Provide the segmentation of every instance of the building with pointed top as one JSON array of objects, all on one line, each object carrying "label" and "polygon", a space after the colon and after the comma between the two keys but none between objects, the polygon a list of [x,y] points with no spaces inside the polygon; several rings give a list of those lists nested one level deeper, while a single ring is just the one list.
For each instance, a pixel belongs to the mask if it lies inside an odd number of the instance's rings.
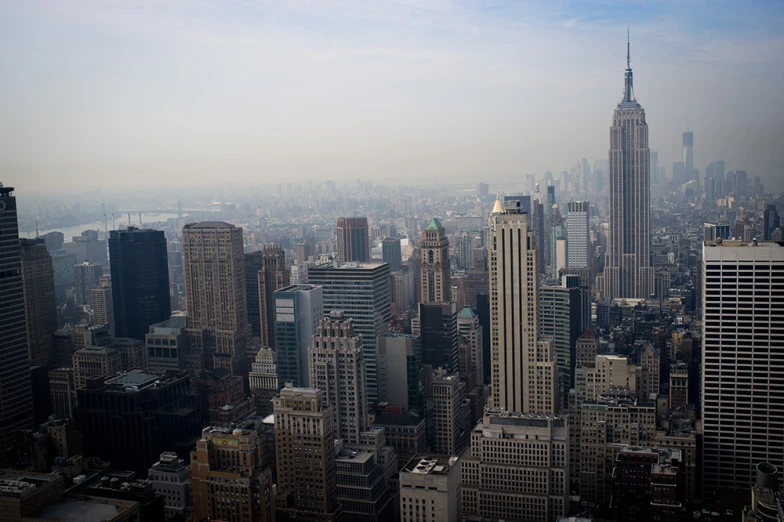
[{"label": "building with pointed top", "polygon": [[451,302],[451,270],[449,254],[449,241],[446,235],[445,229],[437,218],[432,218],[422,235],[421,250],[422,254],[421,265],[421,302],[442,304]]},{"label": "building with pointed top", "polygon": [[627,44],[627,68],[625,74],[625,86],[623,99],[615,109],[610,132],[609,167],[609,237],[604,276],[606,296],[612,298],[648,298],[653,290],[653,269],[650,263],[650,152],[645,111],[635,98],[633,90],[633,81],[628,42]]}]

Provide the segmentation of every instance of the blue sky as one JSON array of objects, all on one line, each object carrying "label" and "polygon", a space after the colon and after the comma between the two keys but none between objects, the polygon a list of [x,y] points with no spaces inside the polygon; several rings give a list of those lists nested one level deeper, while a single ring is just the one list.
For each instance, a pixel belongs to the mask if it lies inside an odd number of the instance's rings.
[{"label": "blue sky", "polygon": [[783,88],[784,8],[782,2],[457,2],[449,0],[321,0],[315,1],[143,0],[40,1],[0,2],[0,168],[5,182],[20,188],[65,188],[92,181],[104,187],[155,184],[276,183],[279,179],[352,178],[420,180],[424,177],[484,181],[568,169],[580,158],[605,159],[612,111],[622,94],[626,28],[630,26],[636,96],[647,111],[652,146],[668,169],[679,156],[680,133],[688,127],[695,132],[695,163],[701,169],[715,158],[764,178],[769,188],[784,190],[784,110],[779,99]]}]

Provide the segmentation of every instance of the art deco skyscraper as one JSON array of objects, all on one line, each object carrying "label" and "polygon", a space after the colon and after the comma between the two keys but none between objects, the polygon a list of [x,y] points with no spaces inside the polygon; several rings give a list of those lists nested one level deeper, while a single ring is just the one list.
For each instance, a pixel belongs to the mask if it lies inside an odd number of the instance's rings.
[{"label": "art deco skyscraper", "polygon": [[[252,326],[254,336],[259,335],[262,347],[275,347],[275,332],[273,294],[277,290],[289,286],[290,282],[289,272],[286,268],[284,250],[278,244],[265,244],[261,251],[245,255],[246,271],[250,269],[254,275],[246,274],[246,285],[250,293],[254,280],[256,285],[256,290],[252,293],[257,303],[248,303],[249,320]],[[258,323],[258,335],[254,329]],[[252,298],[248,297],[248,302]]]},{"label": "art deco skyscraper", "polygon": [[536,413],[556,413],[558,405],[557,369],[551,341],[538,342],[538,308],[537,303],[538,259],[535,235],[529,228],[529,215],[521,212],[516,208],[509,208],[502,213],[494,214],[490,223],[489,270],[492,406],[513,412]]},{"label": "art deco skyscraper", "polygon": [[247,345],[251,337],[251,329],[247,317],[242,228],[224,222],[213,221],[188,224],[183,228],[183,257],[188,323],[186,331],[190,352],[189,369],[197,370],[200,366],[210,368],[226,368],[236,375],[240,375],[244,368]]},{"label": "art deco skyscraper", "polygon": [[421,252],[421,302],[442,304],[451,302],[451,271],[449,253],[449,241],[446,235],[445,230],[438,218],[433,218],[422,233]]},{"label": "art deco skyscraper", "polygon": [[336,428],[335,437],[344,440],[347,445],[357,445],[360,441],[360,434],[368,429],[367,379],[361,337],[355,335],[352,319],[345,319],[341,311],[332,311],[328,319],[320,321],[316,333],[312,338],[312,345],[309,351],[310,361],[310,387],[321,389],[324,393],[325,406],[332,406]]},{"label": "art deco skyscraper", "polygon": [[352,261],[364,263],[370,262],[370,250],[368,222],[366,217],[358,217],[354,218],[340,217],[337,221],[337,255],[339,264]]},{"label": "art deco skyscraper", "polygon": [[653,269],[650,264],[650,152],[648,140],[648,129],[644,110],[634,97],[632,70],[630,64],[629,46],[627,42],[627,64],[624,95],[614,112],[612,125],[610,130],[609,169],[609,239],[604,277],[606,295],[611,298],[648,298],[653,290]]},{"label": "art deco skyscraper", "polygon": [[115,333],[117,337],[126,337],[143,340],[148,332],[150,326],[169,319],[171,312],[171,304],[169,292],[169,278],[167,248],[167,242],[163,231],[131,227],[123,231],[111,231],[109,241],[112,295]]},{"label": "art deco skyscraper", "polygon": [[25,310],[28,346],[31,366],[42,365],[48,366],[52,363],[51,359],[54,348],[54,333],[58,329],[57,306],[52,259],[42,238],[33,240],[21,239],[21,273],[23,281]]},{"label": "art deco skyscraper", "polygon": [[11,194],[13,187],[3,187],[0,183],[0,318],[2,318],[2,333],[0,333],[0,358],[2,362],[0,369],[0,456],[4,455],[7,448],[12,445],[16,431],[32,427],[34,419],[29,364],[23,283],[20,268],[20,246],[19,242],[16,199]]},{"label": "art deco skyscraper", "polygon": [[703,250],[703,360],[702,385],[704,494],[708,495],[726,487],[748,489],[754,484],[756,464],[767,461],[784,470],[784,380],[784,304],[781,299],[784,294],[784,246],[775,242],[718,241],[705,243]]}]

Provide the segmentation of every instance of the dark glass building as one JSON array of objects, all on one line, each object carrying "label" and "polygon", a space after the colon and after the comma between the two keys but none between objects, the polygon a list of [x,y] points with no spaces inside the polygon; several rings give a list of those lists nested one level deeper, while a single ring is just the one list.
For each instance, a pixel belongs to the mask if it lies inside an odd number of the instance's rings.
[{"label": "dark glass building", "polygon": [[144,339],[151,325],[170,319],[171,312],[166,239],[163,231],[130,227],[123,231],[111,231],[109,242],[111,277],[115,322],[115,333],[117,337]]}]

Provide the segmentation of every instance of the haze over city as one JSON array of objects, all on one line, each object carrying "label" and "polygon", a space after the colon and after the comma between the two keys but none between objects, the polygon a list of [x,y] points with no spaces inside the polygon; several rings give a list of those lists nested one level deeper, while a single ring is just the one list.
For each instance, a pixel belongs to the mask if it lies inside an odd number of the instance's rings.
[{"label": "haze over city", "polygon": [[724,159],[728,170],[744,169],[775,191],[784,188],[781,148],[784,131],[782,39],[784,12],[780,2],[554,2],[456,2],[443,0],[276,2],[95,1],[53,2],[35,0],[0,4],[0,61],[5,72],[0,103],[0,164],[5,182],[28,192],[79,190],[86,185],[117,189],[156,186],[262,185],[319,178],[417,182],[445,179],[473,182],[488,179],[511,181],[530,173],[559,172],[583,157],[606,160],[610,112],[621,97],[627,25],[631,36],[636,95],[649,114],[651,148],[668,169],[681,155],[680,135],[688,128],[695,133],[695,167],[703,169],[712,161]]}]

